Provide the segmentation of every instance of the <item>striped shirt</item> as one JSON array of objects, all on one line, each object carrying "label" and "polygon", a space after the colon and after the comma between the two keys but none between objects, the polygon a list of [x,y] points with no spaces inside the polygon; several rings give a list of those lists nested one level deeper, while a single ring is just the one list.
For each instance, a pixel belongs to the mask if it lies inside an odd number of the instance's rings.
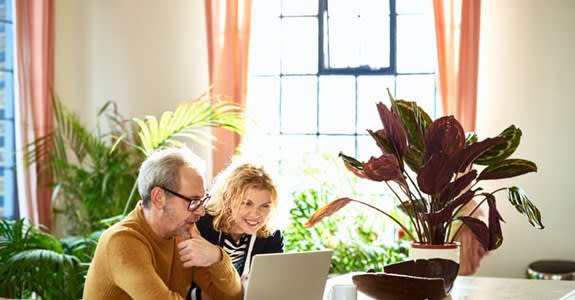
[{"label": "striped shirt", "polygon": [[222,247],[224,251],[228,254],[231,259],[232,263],[240,275],[242,274],[243,268],[245,264],[246,253],[249,245],[250,237],[249,235],[242,235],[238,242],[234,242],[230,235],[225,234],[224,237],[224,242]]}]

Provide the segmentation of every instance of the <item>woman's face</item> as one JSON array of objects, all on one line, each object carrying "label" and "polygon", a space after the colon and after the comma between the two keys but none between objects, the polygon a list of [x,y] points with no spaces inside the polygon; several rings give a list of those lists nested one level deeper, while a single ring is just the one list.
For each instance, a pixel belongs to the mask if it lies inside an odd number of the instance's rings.
[{"label": "woman's face", "polygon": [[267,223],[272,204],[270,191],[263,189],[248,188],[244,194],[243,198],[239,206],[235,212],[233,218],[234,222],[232,228],[232,233],[253,235],[254,234]]}]

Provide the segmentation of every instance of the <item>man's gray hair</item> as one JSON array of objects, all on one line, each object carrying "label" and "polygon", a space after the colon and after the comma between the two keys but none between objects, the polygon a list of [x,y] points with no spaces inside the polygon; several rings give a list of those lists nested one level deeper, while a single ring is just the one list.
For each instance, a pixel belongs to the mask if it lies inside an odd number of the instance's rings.
[{"label": "man's gray hair", "polygon": [[186,147],[177,147],[173,146],[159,149],[153,152],[145,159],[140,168],[137,180],[138,190],[143,201],[144,207],[149,207],[151,196],[151,191],[153,187],[158,186],[164,187],[175,191],[180,189],[180,182],[179,173],[180,167],[185,166],[193,169],[197,171],[199,175],[204,176],[205,168],[205,162],[198,156]]}]

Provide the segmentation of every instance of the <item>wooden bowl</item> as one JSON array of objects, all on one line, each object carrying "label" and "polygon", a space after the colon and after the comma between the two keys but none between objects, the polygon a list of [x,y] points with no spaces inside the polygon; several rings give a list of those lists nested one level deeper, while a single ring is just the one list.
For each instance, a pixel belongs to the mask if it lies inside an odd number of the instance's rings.
[{"label": "wooden bowl", "polygon": [[459,265],[453,261],[442,259],[419,259],[417,260],[410,260],[385,266],[384,272],[378,273],[365,273],[354,275],[352,279],[354,283],[360,291],[368,295],[377,299],[409,300],[424,299],[444,299],[449,293],[457,276]]}]

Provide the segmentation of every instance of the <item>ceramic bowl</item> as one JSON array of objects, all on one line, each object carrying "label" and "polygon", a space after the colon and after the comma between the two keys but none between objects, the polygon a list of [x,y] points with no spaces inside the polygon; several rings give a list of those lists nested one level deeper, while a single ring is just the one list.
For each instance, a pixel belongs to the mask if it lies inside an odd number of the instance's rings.
[{"label": "ceramic bowl", "polygon": [[368,295],[377,299],[411,300],[422,299],[444,299],[449,293],[457,276],[459,265],[453,261],[444,259],[419,259],[417,260],[410,260],[385,266],[384,272],[374,273],[363,273],[355,275],[351,278],[360,291]]}]

